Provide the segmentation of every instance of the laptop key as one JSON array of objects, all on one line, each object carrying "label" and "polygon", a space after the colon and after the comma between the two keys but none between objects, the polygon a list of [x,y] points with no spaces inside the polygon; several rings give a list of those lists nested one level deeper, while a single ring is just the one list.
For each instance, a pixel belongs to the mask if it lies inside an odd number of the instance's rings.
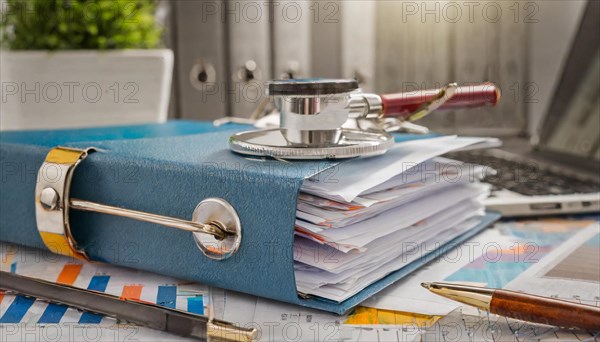
[{"label": "laptop key", "polygon": [[600,185],[582,181],[578,179],[554,172],[548,169],[542,167],[532,162],[524,162],[506,159],[482,153],[482,151],[464,152],[454,153],[450,157],[466,162],[491,167],[497,171],[496,175],[489,176],[483,180],[493,185],[493,191],[505,189],[525,195],[532,196],[555,195],[561,195],[581,193],[591,193],[600,191]]}]

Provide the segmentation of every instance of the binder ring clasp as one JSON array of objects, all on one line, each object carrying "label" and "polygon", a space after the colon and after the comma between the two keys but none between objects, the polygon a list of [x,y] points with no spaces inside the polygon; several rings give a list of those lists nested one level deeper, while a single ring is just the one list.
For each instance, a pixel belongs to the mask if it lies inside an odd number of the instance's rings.
[{"label": "binder ring clasp", "polygon": [[80,149],[57,147],[50,151],[38,172],[38,179],[35,192],[35,204],[37,228],[44,243],[48,249],[57,254],[65,255],[80,259],[90,260],[85,251],[78,246],[71,232],[69,221],[69,209],[94,212],[124,217],[141,221],[153,223],[193,233],[193,237],[198,247],[204,255],[212,259],[221,260],[225,259],[237,252],[241,243],[241,223],[235,210],[227,201],[217,198],[208,198],[199,203],[193,213],[191,221],[97,203],[70,197],[70,186],[74,170],[79,163],[95,150],[94,148]]}]

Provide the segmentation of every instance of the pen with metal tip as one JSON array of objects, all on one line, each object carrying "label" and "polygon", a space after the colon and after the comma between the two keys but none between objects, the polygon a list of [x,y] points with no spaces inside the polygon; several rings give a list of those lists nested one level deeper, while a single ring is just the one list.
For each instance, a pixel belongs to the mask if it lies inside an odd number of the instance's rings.
[{"label": "pen with metal tip", "polygon": [[518,292],[500,289],[495,289],[441,282],[434,282],[430,283],[420,283],[423,287],[438,295],[499,315],[529,322],[545,324],[568,328],[579,328],[591,331],[600,331],[600,308],[593,306],[576,303]]},{"label": "pen with metal tip", "polygon": [[0,270],[0,289],[12,291],[21,295],[39,298],[50,302],[62,304],[83,310],[113,317],[119,320],[171,333],[204,341],[221,341],[250,342],[256,339],[258,331],[254,328],[239,327],[227,322],[166,307],[148,302],[119,297],[106,293],[83,289],[68,285],[50,282],[44,280],[6,272]]},{"label": "pen with metal tip", "polygon": [[418,120],[433,111],[452,110],[467,108],[474,108],[497,105],[501,97],[500,88],[491,82],[459,86],[455,82],[438,89],[415,90],[391,94],[372,94],[359,92],[351,94],[350,113],[350,118],[371,118],[394,117],[410,121]]}]

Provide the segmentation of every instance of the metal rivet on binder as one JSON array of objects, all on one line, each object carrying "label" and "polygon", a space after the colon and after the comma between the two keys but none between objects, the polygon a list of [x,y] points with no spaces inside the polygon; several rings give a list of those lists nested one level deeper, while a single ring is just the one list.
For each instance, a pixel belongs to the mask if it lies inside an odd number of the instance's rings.
[{"label": "metal rivet on binder", "polygon": [[209,198],[200,202],[194,210],[191,221],[168,217],[145,212],[121,208],[73,198],[69,196],[70,186],[74,170],[79,163],[95,150],[90,148],[84,150],[60,147],[51,150],[48,154],[38,173],[38,182],[36,186],[35,199],[37,227],[44,243],[52,252],[81,259],[89,259],[84,251],[79,248],[71,233],[69,221],[69,209],[80,210],[119,216],[157,224],[186,231],[193,233],[193,237],[200,250],[209,258],[220,260],[228,258],[237,251],[241,243],[241,226],[239,218],[234,208],[226,200],[215,198]]}]

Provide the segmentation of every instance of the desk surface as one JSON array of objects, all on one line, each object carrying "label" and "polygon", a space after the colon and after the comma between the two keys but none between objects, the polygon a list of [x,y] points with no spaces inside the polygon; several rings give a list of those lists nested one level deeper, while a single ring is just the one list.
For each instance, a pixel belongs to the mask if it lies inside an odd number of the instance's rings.
[{"label": "desk surface", "polygon": [[[258,327],[262,340],[390,341],[489,340],[515,341],[525,339],[557,341],[594,339],[588,332],[565,331],[552,327],[530,324],[492,315],[458,305],[454,308],[443,302],[433,304],[437,310],[448,310],[449,314],[428,314],[411,312],[404,309],[413,301],[420,301],[421,310],[429,310],[425,290],[409,299],[399,297],[398,293],[411,295],[411,283],[426,280],[448,280],[484,283],[491,287],[503,287],[543,262],[545,257],[562,248],[585,230],[595,229],[600,237],[600,229],[595,216],[573,219],[545,219],[537,221],[501,222],[460,247],[470,246],[472,254],[459,257],[451,252],[417,272],[414,276],[400,282],[347,315],[341,316],[214,288],[147,273],[99,263],[83,263],[42,251],[4,244],[0,244],[2,270],[119,295],[135,296],[139,299],[200,314],[206,314],[242,325]],[[120,324],[113,319],[9,293],[0,293],[0,331],[3,341],[36,340],[44,339],[81,340],[98,336],[97,340],[123,340],[130,337],[145,341],[158,340],[184,340],[179,337],[141,327]],[[600,250],[599,239],[591,241],[591,247]],[[597,300],[596,305],[600,305],[600,293],[592,294]],[[434,273],[438,279],[428,279]],[[590,294],[580,294],[581,300]]]}]

